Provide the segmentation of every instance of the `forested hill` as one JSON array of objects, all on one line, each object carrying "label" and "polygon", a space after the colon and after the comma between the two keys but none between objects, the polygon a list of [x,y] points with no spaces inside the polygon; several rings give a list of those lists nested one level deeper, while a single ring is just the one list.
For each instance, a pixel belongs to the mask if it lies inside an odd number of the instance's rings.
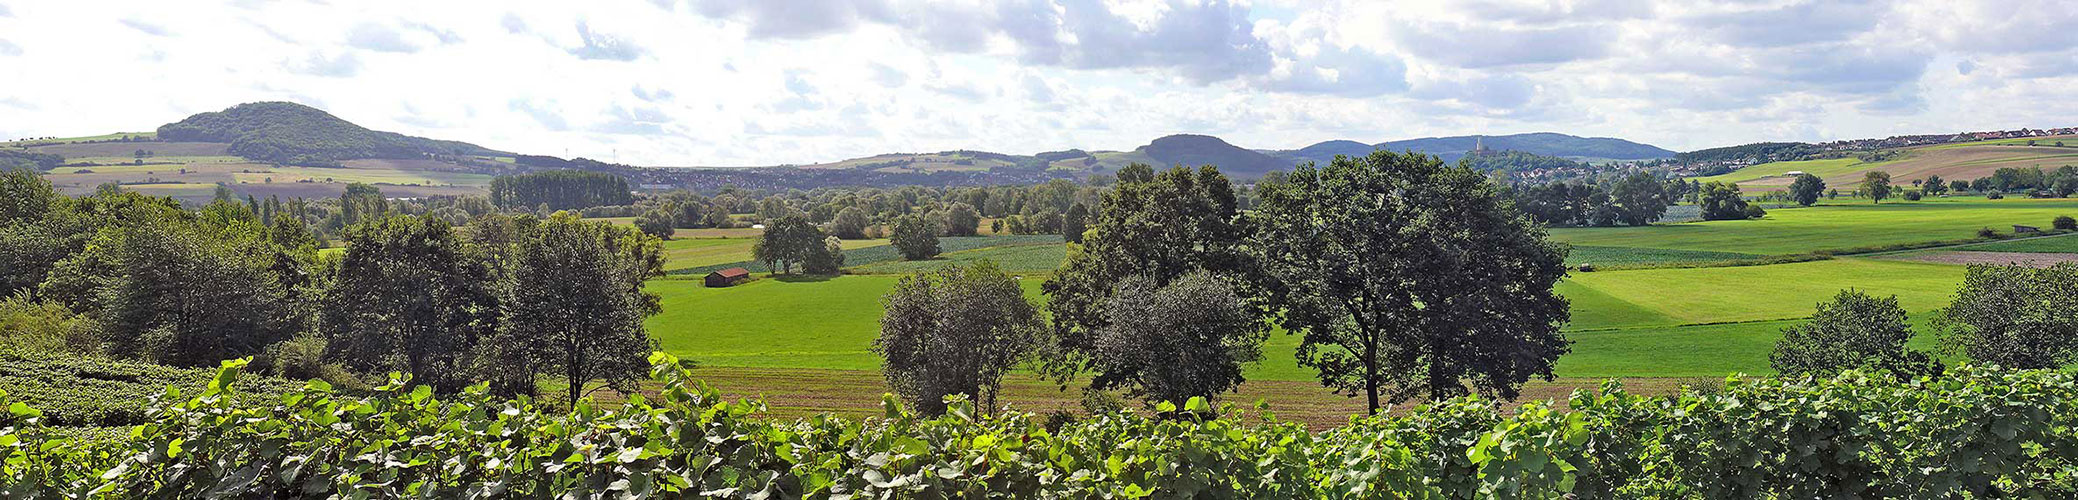
[{"label": "forested hill", "polygon": [[1381,148],[1394,151],[1409,150],[1441,156],[1447,161],[1454,161],[1483,143],[1487,149],[1497,151],[1505,150],[1526,152],[1540,155],[1579,159],[1641,160],[1674,157],[1676,152],[1654,146],[1617,138],[1595,137],[1581,137],[1549,132],[1510,135],[1434,137],[1387,142],[1377,145]]},{"label": "forested hill", "polygon": [[1179,134],[1158,138],[1135,151],[1154,160],[1157,166],[1182,165],[1190,166],[1215,165],[1228,175],[1244,178],[1256,178],[1275,170],[1287,170],[1294,166],[1292,162],[1233,145],[1219,138],[1205,135]]},{"label": "forested hill", "polygon": [[323,164],[352,159],[409,159],[435,155],[505,155],[509,154],[462,142],[438,140],[367,129],[315,108],[288,102],[257,102],[238,105],[223,111],[201,113],[157,128],[157,136],[161,141],[230,143],[228,153],[254,160],[292,164]]}]

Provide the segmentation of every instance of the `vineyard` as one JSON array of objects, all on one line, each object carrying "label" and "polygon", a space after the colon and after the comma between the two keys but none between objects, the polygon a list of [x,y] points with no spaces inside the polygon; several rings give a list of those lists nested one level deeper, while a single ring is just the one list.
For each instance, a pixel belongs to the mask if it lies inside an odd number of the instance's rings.
[{"label": "vineyard", "polygon": [[1834,378],[1728,379],[1723,387],[1664,396],[1631,395],[1615,384],[1573,395],[1565,412],[1537,402],[1507,411],[1475,399],[1453,400],[1393,416],[1362,418],[1324,432],[1206,402],[1076,419],[1011,412],[988,416],[957,400],[945,416],[922,419],[887,399],[885,418],[781,420],[762,417],[757,401],[725,401],[666,354],[651,357],[660,392],[608,408],[581,402],[567,412],[551,412],[527,400],[496,400],[481,385],[449,399],[397,379],[367,395],[348,395],[315,381],[268,404],[240,404],[234,384],[245,362],[228,361],[198,397],[158,400],[126,437],[75,443],[31,406],[0,395],[0,498],[422,497],[439,498],[541,497],[922,498],[1002,496],[1020,498],[1550,498],[1569,493],[1581,498],[2068,497],[2078,491],[2078,382],[2065,373],[1963,367],[1936,378],[1901,381],[1849,372]]}]

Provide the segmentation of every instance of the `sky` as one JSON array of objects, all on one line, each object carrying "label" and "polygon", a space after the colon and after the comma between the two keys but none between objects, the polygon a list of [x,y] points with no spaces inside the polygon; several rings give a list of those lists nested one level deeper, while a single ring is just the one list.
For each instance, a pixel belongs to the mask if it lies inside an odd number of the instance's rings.
[{"label": "sky", "polygon": [[1019,154],[1064,149],[1127,150],[1175,132],[1209,134],[1250,149],[1291,149],[1334,138],[1373,142],[1431,136],[1550,132],[1623,138],[1681,151],[1762,141],[1817,141],[1907,134],[2078,126],[2078,1],[1829,1],[1825,2],[1585,0],[1423,2],[1246,0],[1100,0],[912,1],[908,0],[268,1],[158,1],[0,0],[0,138],[89,135],[140,130],[243,102],[281,100],[313,105],[370,128],[476,143],[493,149],[664,166],[810,164],[881,153],[974,149]]}]

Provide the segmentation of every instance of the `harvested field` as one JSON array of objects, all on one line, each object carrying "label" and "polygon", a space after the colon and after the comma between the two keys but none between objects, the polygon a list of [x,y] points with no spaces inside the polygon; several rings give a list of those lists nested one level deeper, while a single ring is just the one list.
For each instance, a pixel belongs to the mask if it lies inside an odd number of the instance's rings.
[{"label": "harvested field", "polygon": [[2078,262],[2078,253],[2033,253],[2011,252],[1969,251],[1942,251],[1897,256],[1898,260],[1964,265],[1973,264],[2011,265],[2040,268],[2048,267],[2061,263]]}]

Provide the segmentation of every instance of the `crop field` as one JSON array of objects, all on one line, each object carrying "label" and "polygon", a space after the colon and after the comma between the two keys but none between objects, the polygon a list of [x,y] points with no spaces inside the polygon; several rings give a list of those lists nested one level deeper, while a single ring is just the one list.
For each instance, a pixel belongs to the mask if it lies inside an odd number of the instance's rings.
[{"label": "crop field", "polygon": [[156,131],[147,131],[145,132],[123,132],[91,136],[47,139],[0,141],[0,147],[12,147],[30,145],[65,144],[89,141],[104,141],[132,137],[152,138],[156,137]]},{"label": "crop field", "polygon": [[[1056,235],[1025,235],[1021,236],[996,236],[948,237],[940,238],[941,262],[952,257],[946,255],[967,251],[993,247],[1047,245],[1061,246],[1062,238]],[[897,249],[889,245],[874,245],[856,247],[847,243],[844,251],[846,268],[859,268],[877,264],[901,261],[902,257]],[[731,267],[742,267],[753,272],[764,273],[773,270],[761,262],[747,260],[700,266],[671,272],[674,274],[700,274]]]},{"label": "crop field", "polygon": [[[1720,175],[1696,178],[1703,182],[1719,181],[1736,183],[1749,191],[1770,191],[1784,189],[1793,179],[1786,172],[1800,171],[1821,177],[1832,187],[1846,191],[1868,171],[1878,170],[1890,173],[1896,182],[1906,183],[1936,175],[1948,180],[1965,180],[1988,176],[1998,169],[2037,167],[2052,169],[2065,165],[2078,165],[2078,137],[2061,136],[2026,139],[2008,139],[1904,148],[1902,157],[1878,162],[1865,162],[1852,158],[1775,162],[1751,166]],[[2053,146],[2059,140],[2068,144],[2062,147]],[[2029,140],[2035,141],[2037,146],[2026,146]]]},{"label": "crop field", "polygon": [[1763,219],[1701,222],[1633,227],[1588,228],[1557,228],[1550,230],[1553,239],[1579,246],[1708,251],[1769,255],[1782,255],[1826,251],[1864,250],[1884,246],[1973,239],[1978,228],[1990,227],[2004,232],[2014,224],[2045,226],[2057,215],[2078,215],[2078,199],[2020,199],[1988,200],[1970,196],[1872,204],[1866,202],[1828,201],[1814,207],[1773,210]]},{"label": "crop field", "polygon": [[114,157],[131,158],[137,150],[149,151],[157,157],[214,156],[228,156],[229,143],[187,142],[110,142],[108,143],[75,143],[39,146],[27,148],[33,152],[55,154],[65,157],[69,162],[74,158],[99,157]]}]

